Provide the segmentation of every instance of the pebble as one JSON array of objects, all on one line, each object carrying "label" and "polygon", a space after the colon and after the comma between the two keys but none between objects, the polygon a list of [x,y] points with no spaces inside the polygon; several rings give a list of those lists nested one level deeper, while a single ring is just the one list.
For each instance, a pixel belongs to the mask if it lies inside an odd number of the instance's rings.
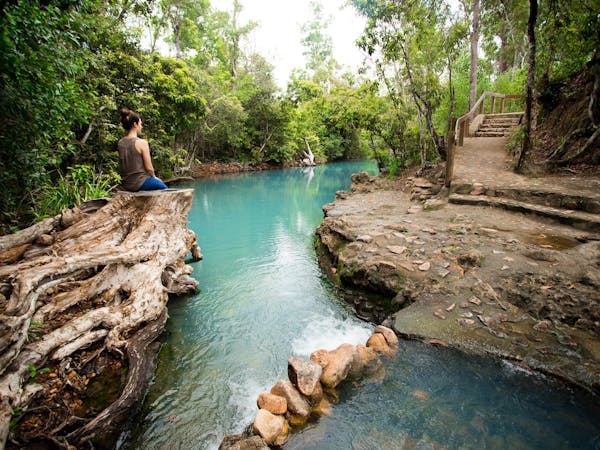
[{"label": "pebble", "polygon": [[446,317],[441,309],[437,309],[433,314],[435,316],[439,318],[440,319],[445,320],[446,318]]},{"label": "pebble", "polygon": [[447,306],[446,310],[448,312],[450,312],[454,310],[456,306],[456,303],[451,304],[448,308]]},{"label": "pebble", "polygon": [[473,326],[475,323],[476,322],[472,319],[466,318],[458,318],[457,320],[460,325],[467,326]]},{"label": "pebble", "polygon": [[418,266],[419,270],[424,271],[429,271],[431,266],[429,262],[424,262],[424,263]]},{"label": "pebble", "polygon": [[440,269],[439,271],[438,269],[438,274],[443,278],[444,278],[451,272],[445,269]]},{"label": "pebble", "polygon": [[480,299],[474,296],[469,299],[469,302],[478,306],[482,303]]},{"label": "pebble", "polygon": [[391,252],[397,254],[401,254],[405,252],[407,248],[408,247],[402,246],[395,246],[391,245],[393,246],[387,246],[387,249]]}]

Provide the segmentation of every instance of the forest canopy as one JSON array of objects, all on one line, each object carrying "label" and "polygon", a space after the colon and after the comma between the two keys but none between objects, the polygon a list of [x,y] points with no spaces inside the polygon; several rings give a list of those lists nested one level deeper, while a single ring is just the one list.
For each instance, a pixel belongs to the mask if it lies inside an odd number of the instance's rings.
[{"label": "forest canopy", "polygon": [[[527,66],[527,25],[530,4],[523,0],[463,0],[459,3],[440,0],[392,1],[352,0],[350,6],[366,18],[366,27],[357,43],[366,57],[356,72],[342,72],[333,54],[327,18],[319,1],[311,1],[312,18],[303,25],[299,39],[305,50],[306,64],[293,72],[284,91],[275,84],[271,62],[245,44],[258,24],[239,22],[242,0],[232,0],[231,12],[217,11],[208,0],[5,0],[0,3],[0,193],[1,232],[7,232],[90,198],[106,196],[119,182],[115,145],[120,136],[117,111],[122,104],[141,113],[158,175],[165,179],[186,173],[193,164],[216,160],[283,166],[299,160],[308,144],[319,162],[372,157],[393,172],[418,163],[444,158],[450,116],[461,115],[469,109],[469,48],[477,15],[479,56],[476,91],[493,90],[504,93],[524,93]],[[599,0],[542,0],[535,28],[538,38],[536,83],[545,98],[557,98],[565,81],[583,69],[599,43]],[[166,42],[172,56],[160,53]]]}]

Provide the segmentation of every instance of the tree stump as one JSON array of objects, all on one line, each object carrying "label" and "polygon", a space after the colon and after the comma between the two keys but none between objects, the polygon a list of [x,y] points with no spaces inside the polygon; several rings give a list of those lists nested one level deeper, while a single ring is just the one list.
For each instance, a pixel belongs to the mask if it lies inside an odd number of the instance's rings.
[{"label": "tree stump", "polygon": [[[122,360],[127,369],[127,379],[117,400],[93,417],[82,418],[67,406],[72,417],[62,417],[60,423],[40,423],[36,439],[44,438],[60,446],[81,445],[117,428],[141,400],[153,370],[153,361],[159,345],[154,342],[163,329],[167,318],[168,294],[178,295],[195,292],[199,283],[189,276],[193,269],[182,261],[190,250],[196,256],[200,255],[195,233],[187,228],[187,215],[191,206],[193,189],[141,192],[118,192],[110,199],[96,201],[71,209],[14,234],[0,237],[0,448],[5,446],[10,436],[10,422],[23,416],[36,399],[43,397],[52,417],[51,402],[61,403],[48,390],[57,390],[59,394],[68,388],[86,395],[86,385],[95,374],[87,368],[96,358]],[[45,378],[39,374],[51,371],[54,378]]]}]

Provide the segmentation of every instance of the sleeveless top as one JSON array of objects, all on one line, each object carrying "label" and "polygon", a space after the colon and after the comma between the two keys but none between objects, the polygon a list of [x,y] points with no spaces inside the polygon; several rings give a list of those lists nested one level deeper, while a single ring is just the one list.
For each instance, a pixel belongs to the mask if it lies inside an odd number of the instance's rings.
[{"label": "sleeveless top", "polygon": [[122,181],[121,184],[122,188],[129,191],[138,191],[141,186],[150,176],[145,169],[142,156],[135,148],[135,143],[139,137],[132,138],[124,137],[118,141],[118,148]]}]

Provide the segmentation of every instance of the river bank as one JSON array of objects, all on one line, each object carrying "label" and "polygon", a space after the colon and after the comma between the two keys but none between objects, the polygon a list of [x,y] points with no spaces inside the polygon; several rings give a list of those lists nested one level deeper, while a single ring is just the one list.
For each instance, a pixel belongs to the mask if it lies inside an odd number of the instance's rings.
[{"label": "river bank", "polygon": [[437,199],[424,200],[441,189],[435,173],[427,179],[412,177],[390,181],[361,174],[353,176],[351,192],[339,192],[334,202],[324,206],[325,218],[317,232],[319,250],[323,269],[341,288],[359,316],[390,325],[399,335],[478,354],[486,354],[516,362],[527,370],[535,370],[564,379],[595,393],[600,393],[600,333],[599,278],[600,248],[597,237],[568,226],[545,222],[520,214],[492,208],[448,204],[440,194]]}]

